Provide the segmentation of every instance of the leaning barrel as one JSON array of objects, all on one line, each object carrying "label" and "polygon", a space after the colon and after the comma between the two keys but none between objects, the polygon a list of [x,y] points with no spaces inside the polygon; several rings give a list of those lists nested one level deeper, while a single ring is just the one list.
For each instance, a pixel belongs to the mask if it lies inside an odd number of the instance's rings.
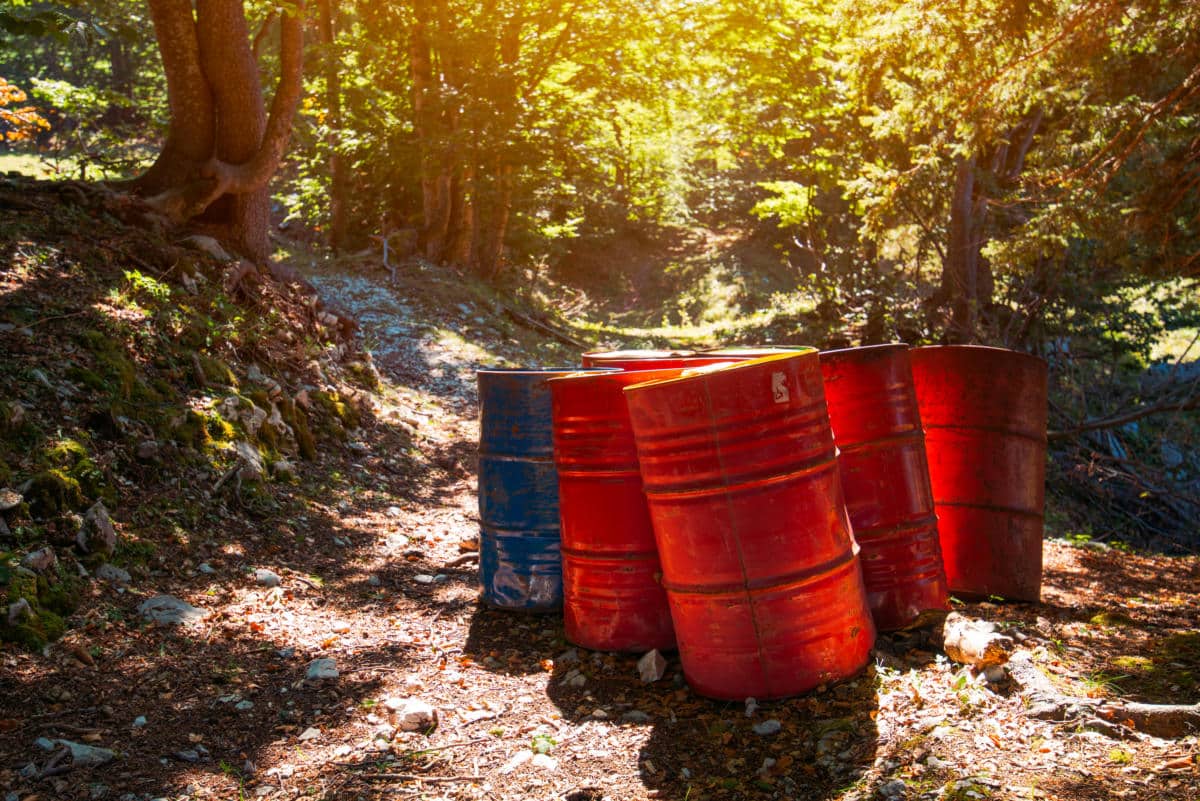
[{"label": "leaning barrel", "polygon": [[481,415],[478,484],[480,528],[480,573],[483,600],[490,605],[506,609],[548,611],[557,609],[562,601],[557,478],[553,462],[551,398],[547,380],[575,370],[477,370]]},{"label": "leaning barrel", "polygon": [[923,434],[906,345],[896,344],[827,351],[820,354],[828,411],[833,432],[847,511],[860,552],[859,557],[871,615],[878,629],[888,631],[907,627],[921,620],[924,613],[948,609],[948,591],[939,542]]},{"label": "leaning barrel", "polygon": [[548,381],[552,394],[554,453],[558,476],[561,529],[565,636],[571,643],[594,650],[642,652],[675,648],[675,637],[666,595],[660,581],[661,568],[646,502],[628,410],[622,389],[630,384],[678,376],[678,369],[634,372],[581,373]]},{"label": "leaning barrel", "polygon": [[995,596],[1013,600],[1039,601],[1041,583],[1047,412],[1047,364],[1040,358],[1004,349],[974,346],[939,346],[913,349],[911,357],[917,399],[924,426],[931,480],[949,589],[957,595],[976,598]]},{"label": "leaning barrel", "polygon": [[697,693],[721,699],[778,698],[803,692],[829,681],[850,676],[866,664],[875,635],[845,512],[816,351],[810,350],[685,372],[681,378],[635,385],[625,391],[685,677]]}]

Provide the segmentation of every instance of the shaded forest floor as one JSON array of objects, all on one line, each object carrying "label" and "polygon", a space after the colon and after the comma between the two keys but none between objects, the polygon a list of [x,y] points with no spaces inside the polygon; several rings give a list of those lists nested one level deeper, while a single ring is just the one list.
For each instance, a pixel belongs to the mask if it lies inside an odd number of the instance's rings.
[{"label": "shaded forest floor", "polygon": [[[64,637],[36,654],[9,643],[0,652],[0,792],[13,799],[301,798],[598,799],[1181,799],[1200,795],[1197,737],[1115,739],[1068,724],[1028,719],[1021,695],[945,660],[921,634],[881,637],[871,667],[851,681],[789,701],[745,705],[709,701],[689,692],[673,655],[662,680],[643,685],[633,655],[591,653],[564,642],[561,617],[505,614],[479,607],[471,554],[476,538],[474,367],[480,363],[574,363],[579,355],[498,315],[488,291],[452,273],[415,265],[402,268],[393,284],[367,260],[330,265],[299,257],[292,260],[328,303],[325,318],[301,297],[267,295],[269,287],[219,291],[221,268],[162,242],[132,238],[100,199],[78,209],[0,191],[0,229],[10,233],[0,265],[0,327],[5,403],[20,402],[33,427],[6,441],[4,484],[19,485],[65,437],[80,441],[101,474],[120,543],[110,560],[130,573],[128,583],[86,579]],[[1158,702],[1194,702],[1200,689],[1200,560],[1047,541],[1044,599],[1037,605],[968,604],[960,611],[999,623],[1064,691]],[[265,393],[264,407],[282,405],[282,395],[328,393],[331,413],[310,415],[316,448],[309,459],[253,438],[260,452],[293,468],[243,485],[233,442],[195,440],[167,414],[157,429],[137,404],[176,403],[210,415],[231,392],[251,400]],[[33,510],[16,520],[3,548],[11,560],[48,543],[63,564],[98,570],[89,555],[72,556],[72,511]],[[198,380],[170,327],[181,323],[154,303],[165,299],[205,309],[215,332],[195,346],[202,356],[220,360],[231,374]],[[62,739],[114,750],[112,762],[55,773],[37,738]],[[158,593],[179,597],[202,612],[190,625],[162,627],[144,621],[139,604]],[[97,363],[96,326],[117,338],[134,375]],[[413,731],[396,730],[410,700],[431,705],[438,719]],[[192,295],[179,267],[185,255],[208,280]],[[247,335],[268,301],[285,312],[252,338]],[[355,341],[337,336],[339,309],[360,322]],[[107,435],[94,413],[114,403],[121,419]],[[337,677],[307,678],[318,659],[332,659]],[[139,382],[157,388],[158,402],[133,394]],[[232,439],[249,438],[244,421],[234,421]],[[774,735],[753,730],[765,721],[779,721]],[[371,347],[374,365],[360,356],[356,340]],[[83,367],[104,379],[89,389]]]}]

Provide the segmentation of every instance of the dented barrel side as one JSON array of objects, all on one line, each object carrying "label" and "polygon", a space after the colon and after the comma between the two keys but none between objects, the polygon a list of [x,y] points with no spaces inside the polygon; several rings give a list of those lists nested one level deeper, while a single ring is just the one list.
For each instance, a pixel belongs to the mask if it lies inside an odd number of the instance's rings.
[{"label": "dented barrel side", "polygon": [[949,588],[953,594],[974,598],[997,596],[1010,600],[1039,601],[1041,584],[1047,413],[1047,364],[1038,357],[1005,349],[976,346],[939,346],[912,349],[911,360],[918,403],[925,431],[931,481]]},{"label": "dented barrel side", "polygon": [[928,614],[948,610],[948,590],[939,541],[924,440],[906,345],[894,344],[822,352],[820,356],[830,420],[838,453],[838,461],[848,515],[860,550],[859,557],[872,617],[880,630],[889,631],[909,627]]},{"label": "dented barrel side", "polygon": [[553,459],[551,397],[546,380],[573,370],[478,370],[477,375],[481,412],[478,485],[480,528],[480,576],[483,602],[498,608],[534,611],[558,610],[562,600],[558,488]]},{"label": "dented barrel side", "polygon": [[559,486],[562,547],[565,635],[571,643],[595,650],[642,652],[675,648],[675,637],[665,591],[660,583],[661,568],[644,492],[623,388],[633,383],[676,376],[678,369],[601,374],[578,374],[549,381],[553,400],[554,450]]},{"label": "dented barrel side", "polygon": [[685,676],[697,693],[732,700],[787,697],[853,674],[866,664],[875,635],[844,508],[816,351],[809,350],[767,357],[627,388],[626,396]]}]

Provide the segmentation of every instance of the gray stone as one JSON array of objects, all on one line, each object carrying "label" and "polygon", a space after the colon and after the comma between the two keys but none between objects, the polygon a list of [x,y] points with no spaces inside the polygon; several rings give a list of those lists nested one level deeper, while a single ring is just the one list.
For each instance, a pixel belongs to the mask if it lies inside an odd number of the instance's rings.
[{"label": "gray stone", "polygon": [[78,545],[84,553],[111,553],[115,550],[117,543],[117,535],[107,510],[102,501],[97,501],[84,515],[83,524],[80,528],[76,540]]},{"label": "gray stone", "polygon": [[38,737],[34,742],[35,747],[48,752],[55,749],[55,743],[52,739],[44,737]]},{"label": "gray stone", "polygon": [[136,446],[135,453],[137,459],[146,462],[154,462],[158,461],[160,450],[159,444],[153,440],[146,440],[141,442]]},{"label": "gray stone", "polygon": [[124,585],[130,584],[132,579],[131,575],[123,569],[109,563],[105,563],[96,569],[95,575],[97,579],[115,584]]},{"label": "gray stone", "polygon": [[115,752],[109,749],[92,746],[60,739],[55,741],[56,745],[66,746],[71,752],[73,767],[91,767],[105,764],[115,759]]},{"label": "gray stone", "polygon": [[38,777],[40,771],[33,762],[28,763],[19,770],[19,774],[22,778],[31,779]]},{"label": "gray stone", "polygon": [[268,569],[260,568],[255,570],[255,580],[258,585],[270,588],[277,587],[282,583],[281,577],[273,571]]},{"label": "gray stone", "polygon": [[266,475],[266,469],[264,461],[255,446],[245,441],[237,441],[235,445],[235,449],[241,461],[241,465],[238,475],[241,480],[252,483],[262,481]]},{"label": "gray stone", "polygon": [[157,595],[142,602],[138,608],[138,612],[145,618],[161,625],[192,625],[201,621],[207,614],[203,611],[171,595]]},{"label": "gray stone", "polygon": [[907,789],[905,782],[899,779],[892,779],[879,786],[878,793],[883,797],[889,799],[896,799],[905,797]]},{"label": "gray stone", "polygon": [[147,726],[147,718],[144,716],[137,716],[133,721],[132,725],[136,728],[141,728]]},{"label": "gray stone", "polygon": [[31,607],[26,598],[20,598],[8,606],[7,614],[7,618],[9,625],[17,625],[28,619],[33,618],[33,612]]},{"label": "gray stone", "polygon": [[298,739],[303,742],[318,739],[321,734],[320,730],[313,727],[309,727],[300,735]]},{"label": "gray stone", "polygon": [[197,568],[198,572],[207,575],[212,575],[217,572],[212,566],[207,563],[201,563]]},{"label": "gray stone", "polygon": [[775,719],[770,719],[754,725],[752,729],[755,734],[762,736],[770,736],[779,733],[782,729],[782,725],[780,721]]},{"label": "gray stone", "polygon": [[621,716],[621,722],[639,724],[647,723],[652,719],[650,715],[643,711],[634,709],[626,712]]},{"label": "gray stone", "polygon": [[293,463],[285,459],[279,459],[272,463],[272,473],[277,480],[289,480],[296,477],[296,469]]},{"label": "gray stone", "polygon": [[193,763],[198,763],[201,759],[200,755],[196,750],[190,749],[185,749],[175,752],[174,756],[182,761]]},{"label": "gray stone", "polygon": [[336,661],[331,658],[318,658],[308,664],[306,674],[306,678],[310,680],[335,679],[339,677],[339,672],[336,666]]},{"label": "gray stone", "polygon": [[248,711],[253,709],[254,703],[248,700],[243,700],[235,704],[235,709],[239,711]]},{"label": "gray stone", "polygon": [[43,573],[53,568],[58,562],[57,558],[52,548],[48,546],[26,554],[20,561],[21,566],[34,571]]},{"label": "gray stone", "polygon": [[14,791],[6,793],[5,797],[5,801],[21,801],[19,794]]}]

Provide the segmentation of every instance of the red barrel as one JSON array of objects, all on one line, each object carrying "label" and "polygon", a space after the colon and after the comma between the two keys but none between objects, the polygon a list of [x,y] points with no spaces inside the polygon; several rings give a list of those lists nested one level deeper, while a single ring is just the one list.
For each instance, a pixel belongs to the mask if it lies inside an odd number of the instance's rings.
[{"label": "red barrel", "polygon": [[627,388],[626,396],[685,676],[697,693],[722,699],[779,698],[803,692],[826,682],[850,676],[866,664],[875,634],[845,513],[816,351],[809,349]]},{"label": "red barrel", "polygon": [[956,595],[977,598],[996,596],[1012,600],[1039,601],[1041,581],[1047,414],[1047,364],[1038,357],[1002,349],[976,346],[944,346],[913,349],[911,359],[917,399],[925,431],[931,481],[949,589]]},{"label": "red barrel", "polygon": [[555,461],[558,472],[562,543],[565,634],[570,643],[595,650],[640,652],[675,648],[675,637],[665,591],[660,583],[661,568],[643,488],[623,387],[636,383],[678,376],[679,369],[600,374],[582,373],[548,382],[551,389]]},{"label": "red barrel", "polygon": [[830,421],[838,451],[838,461],[847,510],[860,551],[859,557],[869,604],[875,624],[881,630],[897,630],[916,623],[927,610],[948,610],[948,590],[939,543],[924,440],[906,345],[896,344],[822,352],[820,356]]}]

